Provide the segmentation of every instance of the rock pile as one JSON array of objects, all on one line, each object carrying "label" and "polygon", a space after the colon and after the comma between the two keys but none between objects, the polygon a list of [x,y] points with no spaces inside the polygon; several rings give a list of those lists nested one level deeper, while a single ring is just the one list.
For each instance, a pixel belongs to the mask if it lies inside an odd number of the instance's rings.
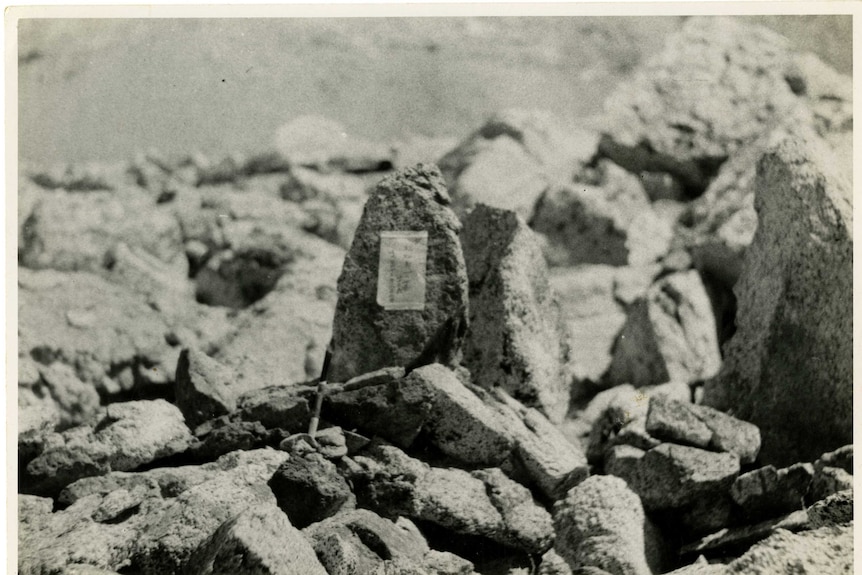
[{"label": "rock pile", "polygon": [[[545,113],[502,111],[440,158],[403,168],[392,148],[346,138],[342,127],[321,118],[302,118],[279,130],[276,149],[252,156],[164,158],[154,151],[119,169],[81,168],[23,174],[19,188],[19,573],[574,574],[849,572],[852,568],[851,324],[852,242],[848,139],[852,124],[849,82],[810,55],[793,54],[778,35],[728,19],[689,18],[661,53],[610,96],[598,131],[567,128]],[[317,379],[328,351],[333,359],[325,382]]]}]

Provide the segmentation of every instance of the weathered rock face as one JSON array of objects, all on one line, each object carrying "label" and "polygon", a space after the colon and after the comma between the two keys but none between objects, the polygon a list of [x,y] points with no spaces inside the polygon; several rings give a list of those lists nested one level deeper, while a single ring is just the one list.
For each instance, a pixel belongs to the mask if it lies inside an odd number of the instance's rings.
[{"label": "weathered rock face", "polygon": [[280,466],[268,483],[276,497],[279,506],[287,515],[292,525],[302,528],[331,516],[351,500],[352,496],[349,486],[342,476],[337,473],[335,465],[328,461],[316,452],[300,457],[292,457]]},{"label": "weathered rock face", "polygon": [[575,570],[586,567],[600,568],[613,575],[641,574],[648,575],[660,566],[650,562],[649,551],[655,551],[656,541],[645,541],[648,534],[655,535],[655,531],[647,527],[649,520],[645,515],[638,496],[628,488],[623,480],[610,476],[593,476],[571,489],[565,498],[554,505],[554,522],[556,533],[555,551],[566,560],[570,567]]},{"label": "weathered rock face", "polygon": [[726,347],[722,373],[707,385],[703,402],[725,410],[731,409],[736,415],[759,426],[763,436],[762,461],[780,464],[816,458],[821,452],[851,442],[852,367],[851,318],[847,311],[852,306],[852,202],[849,182],[826,153],[813,143],[786,141],[763,156],[758,167],[756,204],[760,223],[735,292],[739,302],[736,334]]},{"label": "weathered rock face", "polygon": [[559,320],[559,313],[548,284],[547,272],[539,244],[534,234],[516,213],[479,204],[465,219],[461,237],[469,281],[470,319],[464,352],[464,365],[469,368],[475,384],[485,388],[501,387],[524,404],[539,409],[555,421],[561,421],[568,409],[569,389],[563,370],[568,351]]},{"label": "weathered rock face", "polygon": [[311,545],[276,506],[262,504],[243,512],[225,523],[196,551],[189,563],[188,575],[226,575],[236,573],[257,573],[263,575],[326,575],[327,571],[319,562]]},{"label": "weathered rock face", "polygon": [[571,183],[551,185],[539,199],[529,221],[532,228],[546,236],[550,245],[545,250],[549,261],[555,265],[604,264],[617,266],[632,265],[643,265],[658,259],[668,250],[672,236],[671,226],[654,213],[638,178],[610,162],[604,161],[595,168],[584,168]]},{"label": "weathered rock face", "polygon": [[553,539],[553,530],[550,515],[534,501],[526,488],[509,479],[497,468],[469,472],[457,469],[430,467],[425,463],[411,458],[393,446],[376,445],[355,457],[356,469],[352,470],[350,478],[354,485],[358,505],[370,508],[385,516],[403,515],[413,519],[427,521],[461,534],[478,535],[508,546],[534,553],[542,553],[550,547]]},{"label": "weathered rock face", "polygon": [[[425,355],[430,357],[423,363],[450,363],[458,355],[467,313],[467,276],[458,236],[460,224],[449,206],[449,196],[439,171],[431,166],[420,165],[386,178],[378,186],[368,201],[338,282],[338,297],[332,334],[333,352],[330,381],[342,381],[387,366],[405,366]],[[428,237],[380,237],[385,232],[425,232]]]},{"label": "weathered rock face", "polygon": [[644,297],[632,305],[625,325],[619,335],[614,351],[614,356],[606,377],[606,384],[630,383],[639,386],[674,381],[693,381],[710,377],[717,373],[721,365],[714,314],[702,282],[695,270],[668,275],[656,282]]},{"label": "weathered rock face", "polygon": [[591,157],[596,149],[597,135],[589,132],[561,126],[560,121],[544,111],[507,110],[492,117],[478,130],[439,160],[439,166],[451,191],[455,207],[459,214],[464,214],[474,205],[478,203],[513,211],[526,220],[531,215],[537,198],[549,184],[561,180],[568,180],[574,168]]},{"label": "weathered rock face", "polygon": [[231,390],[234,375],[215,360],[195,349],[184,349],[181,353],[177,366],[176,381],[176,403],[182,412],[188,425],[193,428],[207,420],[235,411],[236,402]]},{"label": "weathered rock face", "polygon": [[780,530],[763,541],[755,545],[742,556],[730,564],[730,573],[740,573],[760,575],[795,571],[805,573],[852,573],[854,556],[853,549],[853,525],[824,527],[799,533]]},{"label": "weathered rock face", "polygon": [[803,500],[811,484],[815,468],[809,463],[802,463],[778,470],[769,465],[739,476],[731,487],[730,493],[734,500],[745,512],[748,517],[759,519],[773,517],[803,508],[804,504]]},{"label": "weathered rock face", "polygon": [[695,192],[705,188],[709,178],[720,163],[747,141],[752,140],[778,123],[793,123],[792,118],[805,118],[809,115],[785,78],[790,62],[787,40],[769,30],[725,18],[690,18],[678,33],[669,37],[664,51],[638,70],[632,79],[618,88],[605,102],[604,135],[599,150],[622,166],[636,173],[643,170],[669,173],[685,187]]}]

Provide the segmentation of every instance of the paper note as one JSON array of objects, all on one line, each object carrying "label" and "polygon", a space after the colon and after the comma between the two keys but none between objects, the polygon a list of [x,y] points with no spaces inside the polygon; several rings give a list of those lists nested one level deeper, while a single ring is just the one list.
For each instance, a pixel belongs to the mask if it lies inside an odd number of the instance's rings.
[{"label": "paper note", "polygon": [[423,310],[425,305],[427,247],[428,231],[382,231],[380,235],[380,252],[377,294],[377,303],[387,310]]}]

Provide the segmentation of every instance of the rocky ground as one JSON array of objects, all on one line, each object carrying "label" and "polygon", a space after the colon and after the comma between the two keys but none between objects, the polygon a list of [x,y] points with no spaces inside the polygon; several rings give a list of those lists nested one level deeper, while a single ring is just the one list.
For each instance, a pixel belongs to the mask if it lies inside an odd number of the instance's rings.
[{"label": "rocky ground", "polygon": [[[612,574],[851,573],[853,569],[852,416],[852,108],[850,79],[768,29],[734,20],[691,18],[607,98],[598,127],[579,127],[543,111],[505,110],[490,117],[460,142],[424,140],[394,146],[352,138],[334,121],[305,116],[279,129],[274,149],[219,159],[153,153],[110,166],[24,167],[19,180],[18,569],[21,574],[291,573]],[[382,230],[428,231],[422,309],[384,310],[375,299]],[[318,432],[306,436],[320,389],[326,390]],[[328,385],[317,385],[327,348],[333,353]]]}]

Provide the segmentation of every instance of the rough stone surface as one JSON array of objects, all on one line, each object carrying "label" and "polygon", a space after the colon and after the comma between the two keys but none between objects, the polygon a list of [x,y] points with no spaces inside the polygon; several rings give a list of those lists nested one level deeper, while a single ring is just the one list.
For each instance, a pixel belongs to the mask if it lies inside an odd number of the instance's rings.
[{"label": "rough stone surface", "polygon": [[589,132],[561,124],[561,120],[546,112],[535,110],[506,110],[494,115],[482,126],[439,160],[440,168],[451,190],[456,210],[462,215],[475,204],[480,203],[516,212],[525,220],[531,215],[536,200],[549,183],[568,178],[576,165],[589,159],[595,151],[598,136]]},{"label": "rough stone surface", "polygon": [[43,366],[57,363],[69,365],[81,381],[92,386],[101,393],[109,395],[149,386],[147,372],[154,370],[172,373],[176,365],[176,355],[172,355],[165,337],[172,329],[162,316],[127,290],[86,272],[63,273],[51,270],[35,271],[19,268],[18,287],[19,354],[28,356]]},{"label": "rough stone surface", "polygon": [[[58,572],[63,565],[80,563],[117,571],[131,571],[152,575],[184,571],[192,553],[226,521],[259,502],[275,505],[274,497],[264,484],[287,455],[272,449],[229,454],[212,463],[199,466],[161,468],[139,473],[113,472],[103,476],[82,479],[69,486],[59,498],[68,508],[51,513],[51,500],[21,496],[19,535],[19,571],[23,573]],[[122,490],[127,493],[119,498],[116,493]]]},{"label": "rough stone surface", "polygon": [[789,572],[814,575],[820,573],[849,574],[853,572],[854,559],[853,526],[822,527],[814,530],[797,533],[780,530],[763,541],[755,545],[742,556],[731,563],[731,573],[742,573],[753,575],[761,575]]},{"label": "rough stone surface", "polygon": [[565,498],[555,503],[553,512],[556,535],[555,551],[575,570],[585,567],[600,568],[614,575],[642,574],[647,575],[653,573],[648,556],[648,544],[645,540],[646,525],[648,521],[637,495],[631,491],[621,479],[610,476],[592,476],[569,491]]},{"label": "rough stone surface", "polygon": [[710,377],[716,374],[721,366],[715,319],[710,302],[698,273],[694,270],[669,275],[655,283],[644,298],[633,304],[629,311],[627,320],[617,340],[612,361],[606,377],[606,385],[630,383],[636,387],[673,381],[689,382]]},{"label": "rough stone surface", "polygon": [[[341,381],[388,366],[406,366],[426,353],[431,361],[452,362],[458,354],[467,310],[467,276],[458,236],[461,224],[448,206],[450,199],[441,175],[434,166],[420,165],[415,168],[401,171],[383,180],[370,196],[338,281],[338,298],[332,330],[333,352],[330,381]],[[385,310],[376,301],[380,251],[380,231],[428,231],[426,276],[424,310]]]},{"label": "rough stone surface", "polygon": [[276,497],[279,506],[287,515],[292,525],[302,528],[333,515],[345,505],[349,505],[352,497],[350,487],[333,464],[317,453],[310,453],[300,457],[292,457],[278,468],[268,483]]},{"label": "rough stone surface", "polygon": [[717,531],[688,544],[681,546],[680,555],[688,555],[696,553],[709,552],[715,553],[724,550],[729,550],[746,546],[763,539],[779,530],[798,531],[808,527],[808,517],[805,511],[800,510],[784,516],[769,519],[753,524],[722,528]]},{"label": "rough stone surface", "polygon": [[[93,423],[98,416],[100,405],[100,398],[94,387],[80,380],[71,366],[57,362],[47,365],[38,364],[30,358],[19,358],[18,401],[19,416],[18,421],[18,435],[29,430],[63,429],[77,425]],[[33,375],[21,377],[22,364],[33,371]]]},{"label": "rough stone surface", "polygon": [[476,384],[485,388],[501,387],[524,404],[541,410],[553,421],[561,421],[568,409],[569,387],[564,377],[563,367],[567,361],[568,351],[559,320],[559,312],[548,284],[547,271],[536,236],[516,213],[479,204],[465,219],[461,239],[468,274],[470,303],[469,324],[464,350],[464,364],[470,371]]},{"label": "rough stone surface", "polygon": [[116,403],[108,406],[105,416],[95,428],[83,427],[72,429],[62,433],[60,444],[48,448],[28,464],[20,488],[26,492],[38,494],[53,494],[66,485],[82,477],[104,474],[110,471],[125,471],[183,451],[191,444],[192,436],[179,409],[163,400]]},{"label": "rough stone surface", "polygon": [[815,463],[815,468],[820,468],[828,466],[841,468],[849,474],[853,474],[853,445],[849,444],[841,447],[833,451],[824,454],[819,457]]},{"label": "rough stone surface", "polygon": [[852,306],[852,202],[849,181],[825,152],[812,143],[788,140],[766,153],[759,163],[755,204],[760,222],[741,277],[734,290],[738,298],[737,331],[725,348],[725,359],[720,375],[705,388],[704,403],[727,411],[758,426],[763,437],[761,458],[765,463],[785,464],[817,457],[822,452],[851,442],[852,367],[851,318],[847,311]]},{"label": "rough stone surface", "polygon": [[824,499],[817,502],[807,509],[810,527],[814,529],[825,526],[832,526],[850,523],[853,519],[854,509],[853,489],[848,489],[830,495]]},{"label": "rough stone surface", "polygon": [[648,411],[644,429],[652,436],[658,439],[703,448],[708,446],[712,438],[712,430],[691,410],[691,404],[669,400],[660,397],[650,398]]},{"label": "rough stone surface", "polygon": [[316,389],[308,386],[269,386],[247,392],[240,396],[237,401],[237,416],[244,421],[251,422],[258,422],[268,429],[283,429],[292,433],[304,432],[308,429]]},{"label": "rough stone surface", "polygon": [[712,437],[710,443],[710,448],[719,451],[732,453],[738,456],[743,464],[753,463],[759,454],[761,443],[760,431],[757,426],[707,406],[697,404],[693,404],[691,408],[697,417],[701,419],[712,431]]},{"label": "rough stone surface", "polygon": [[732,454],[711,452],[692,447],[665,443],[647,451],[639,461],[637,466],[626,467],[626,472],[633,471],[633,475],[623,476],[633,491],[639,495],[646,509],[651,511],[684,507],[702,497],[718,493],[728,489],[738,475],[740,467],[738,458]]},{"label": "rough stone surface", "polygon": [[853,476],[842,469],[837,467],[823,466],[816,469],[808,497],[810,501],[818,501],[827,497],[830,495],[844,490],[853,488]]},{"label": "rough stone surface", "polygon": [[177,366],[176,379],[176,404],[182,412],[189,426],[194,427],[209,419],[230,413],[236,409],[235,399],[230,391],[233,380],[233,374],[218,362],[198,350],[184,349],[181,353]]},{"label": "rough stone surface", "polygon": [[[658,270],[658,265],[635,268],[600,265],[582,265],[568,268],[550,268],[549,273],[549,283],[557,298],[561,319],[564,325],[569,344],[569,369],[576,382],[588,382],[595,384],[600,383],[612,360],[614,343],[626,320],[626,304],[644,294]],[[585,390],[578,388],[572,390],[573,398],[585,394]]]},{"label": "rough stone surface", "polygon": [[669,224],[653,212],[639,179],[610,162],[602,162],[595,168],[586,168],[576,174],[573,183],[552,185],[542,194],[530,219],[531,227],[548,238],[547,258],[554,265],[605,264],[617,266],[633,265],[637,266],[654,262],[667,252],[673,233]]},{"label": "rough stone surface", "polygon": [[777,470],[771,465],[740,475],[731,487],[730,493],[734,500],[744,511],[747,516],[753,518],[766,518],[788,513],[804,507],[804,498],[811,484],[814,474],[814,467],[809,463],[803,463]]},{"label": "rough stone surface", "polygon": [[262,504],[245,511],[222,525],[194,554],[190,563],[189,575],[225,575],[243,573],[253,573],[263,575],[326,575],[327,571],[319,562],[311,545],[276,506]]},{"label": "rough stone surface", "polygon": [[355,457],[356,468],[352,472],[351,477],[359,506],[371,508],[385,517],[403,515],[412,519],[431,522],[457,533],[481,536],[503,544],[533,553],[542,553],[549,548],[553,539],[553,529],[550,516],[535,502],[527,489],[509,479],[499,470],[482,470],[471,473],[458,469],[436,468],[409,457],[395,447],[377,444]]}]

